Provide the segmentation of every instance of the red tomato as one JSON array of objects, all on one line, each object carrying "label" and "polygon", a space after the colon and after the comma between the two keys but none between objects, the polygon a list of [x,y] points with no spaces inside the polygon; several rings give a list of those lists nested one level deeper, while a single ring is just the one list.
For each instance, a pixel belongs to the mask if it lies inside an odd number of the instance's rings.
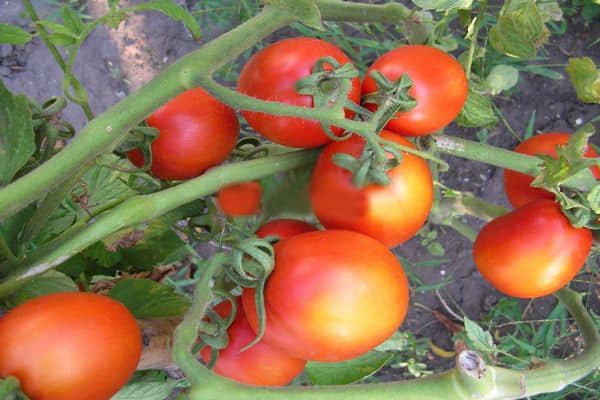
[{"label": "red tomato", "polygon": [[[352,231],[328,230],[303,233],[279,242],[275,246],[275,268],[268,279],[265,290],[265,301],[267,320],[264,342],[277,347],[291,355],[303,359],[333,362],[347,360],[368,352],[391,336],[401,324],[407,311],[409,298],[408,283],[401,265],[394,255],[384,245],[369,237]],[[245,289],[242,296],[243,306],[251,326],[256,331],[258,326],[253,289]]]},{"label": "red tomato", "polygon": [[[357,135],[347,140],[329,144],[321,154],[312,175],[310,196],[313,209],[320,222],[328,229],[346,229],[356,231],[371,236],[389,247],[393,247],[413,237],[423,225],[427,218],[433,203],[433,181],[427,162],[421,158],[411,154],[403,153],[403,159],[400,165],[387,171],[392,183],[385,186],[370,184],[360,189],[353,185],[351,172],[334,164],[332,158],[335,153],[344,153],[359,157],[364,147],[364,140]],[[406,146],[414,147],[407,139],[388,131],[383,131],[380,136]]]},{"label": "red tomato", "polygon": [[247,216],[257,214],[260,210],[260,204],[262,192],[260,182],[248,182],[229,185],[220,189],[217,195],[217,203],[222,212],[229,216]]},{"label": "red tomato", "polygon": [[[213,370],[217,374],[245,384],[265,386],[281,386],[286,385],[302,372],[306,364],[305,360],[294,358],[268,345],[261,341],[245,351],[241,351],[244,347],[254,340],[256,335],[248,323],[240,304],[237,315],[228,329],[229,345],[220,351]],[[215,309],[223,318],[232,312],[230,302],[219,303]],[[201,356],[207,364],[211,357],[211,350],[208,346],[201,349]]]},{"label": "red tomato", "polygon": [[[455,119],[462,109],[467,97],[468,85],[467,79],[461,65],[451,56],[441,50],[433,47],[421,45],[407,45],[392,50],[378,58],[371,66],[367,72],[362,85],[363,96],[378,91],[377,85],[370,73],[376,69],[391,81],[398,80],[405,72],[412,79],[413,85],[408,93],[416,99],[417,105],[410,111],[397,113],[395,118],[389,121],[386,128],[397,133],[408,136],[418,136],[430,134],[446,126]],[[375,104],[365,104],[367,108],[373,110],[377,108]]]},{"label": "red tomato", "polygon": [[[515,207],[519,207],[537,199],[554,199],[555,195],[541,188],[530,187],[530,185],[534,178],[528,175],[508,169],[504,171],[504,186],[509,202]],[[568,133],[542,133],[527,139],[518,145],[514,150],[517,152],[529,155],[545,154],[557,157],[556,147],[566,145],[571,135]],[[584,155],[587,157],[598,157],[596,151],[589,145]],[[600,169],[593,166],[592,171],[596,179],[600,179]]]},{"label": "red tomato", "polygon": [[[217,100],[200,88],[195,88],[179,95],[154,112],[147,120],[148,125],[159,129],[159,135],[152,143],[151,148],[153,157],[150,172],[158,178],[172,180],[189,179],[201,175],[205,170],[222,162],[227,158],[235,146],[239,133],[239,124],[234,111],[230,108]],[[134,165],[141,167],[144,163],[144,158],[141,150],[135,149],[126,154]]]},{"label": "red tomato", "polygon": [[120,303],[105,296],[79,292],[71,292],[41,296],[15,307],[0,319],[0,377],[14,376],[18,378],[25,393],[34,400],[107,400],[121,388],[133,374],[140,359],[142,346],[140,329],[131,313]]},{"label": "red tomato", "polygon": [[[250,96],[265,100],[276,101],[298,106],[313,107],[313,96],[298,94],[296,90],[296,82],[310,75],[314,66],[318,59],[328,56],[332,57],[342,64],[350,62],[349,58],[338,48],[332,44],[318,39],[301,37],[282,40],[275,43],[254,54],[242,69],[238,86],[239,91]],[[298,118],[277,116],[247,111],[241,112],[251,127],[273,142],[288,146],[305,148],[321,146],[330,141],[318,122]],[[353,81],[349,99],[356,103],[360,103],[360,82],[357,76]],[[345,115],[351,118],[354,114],[348,110]]]},{"label": "red tomato", "polygon": [[314,226],[303,221],[288,219],[279,219],[277,220],[273,220],[265,224],[256,231],[256,236],[263,238],[270,236],[277,236],[279,240],[283,240],[299,234],[317,230]]},{"label": "red tomato", "polygon": [[592,245],[592,235],[590,230],[583,228],[574,228],[562,213],[559,206],[553,200],[539,199],[491,221],[481,230],[475,242],[473,251],[475,264],[484,278],[501,292],[512,297],[529,298],[547,295],[565,286],[577,273],[584,264]]}]

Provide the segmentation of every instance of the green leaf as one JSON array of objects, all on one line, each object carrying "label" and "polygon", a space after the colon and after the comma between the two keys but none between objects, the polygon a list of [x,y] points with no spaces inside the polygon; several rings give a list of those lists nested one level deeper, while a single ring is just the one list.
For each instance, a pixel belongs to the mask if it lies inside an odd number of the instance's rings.
[{"label": "green leaf", "polygon": [[587,195],[587,199],[591,208],[596,214],[600,214],[600,185],[598,185],[593,188]]},{"label": "green leaf", "polygon": [[544,23],[542,16],[534,0],[514,0],[505,2],[498,19],[497,24],[490,29],[489,38],[491,44],[496,50],[509,56],[521,59],[530,59],[535,57],[537,53],[537,49],[543,45],[547,40],[550,34]]},{"label": "green leaf", "polygon": [[0,23],[0,44],[4,44],[23,45],[29,42],[33,37],[33,36],[24,30],[18,27],[8,24],[4,23]]},{"label": "green leaf", "polygon": [[307,26],[317,30],[324,31],[325,29],[322,23],[321,13],[317,5],[315,0],[264,0],[264,3],[272,7],[281,9],[289,13],[302,23]]},{"label": "green leaf", "polygon": [[428,10],[443,11],[447,11],[458,8],[459,9],[471,9],[473,1],[471,0],[412,0],[413,3],[419,7]]},{"label": "green leaf", "polygon": [[496,65],[491,70],[485,81],[485,84],[492,95],[497,95],[506,90],[509,90],[517,84],[519,79],[519,71],[514,67],[507,65]]},{"label": "green leaf", "polygon": [[133,379],[109,400],[166,400],[177,385],[178,381],[169,378],[158,372],[153,371],[143,372],[144,373],[137,372]]},{"label": "green leaf", "polygon": [[429,253],[433,256],[440,257],[445,255],[445,250],[443,246],[440,242],[437,241],[433,241],[427,245],[427,249]]},{"label": "green leaf", "polygon": [[0,187],[9,183],[15,175],[27,162],[34,153],[36,148],[31,113],[28,100],[25,96],[21,95],[13,96],[0,79]]},{"label": "green leaf", "polygon": [[35,210],[35,205],[30,205],[14,215],[0,222],[0,235],[2,235],[12,252],[16,254],[19,253],[20,247],[20,235],[26,223],[31,217]]},{"label": "green leaf", "polygon": [[415,11],[410,18],[404,21],[397,27],[400,31],[407,39],[410,44],[425,44],[433,31],[434,23],[433,15],[429,12],[425,11]]},{"label": "green leaf", "polygon": [[127,12],[123,11],[119,9],[116,9],[106,14],[102,19],[102,22],[107,26],[114,29],[118,29],[119,25],[127,18]]},{"label": "green leaf", "polygon": [[84,251],[84,255],[88,258],[93,261],[100,266],[104,268],[110,268],[116,265],[122,260],[122,256],[118,252],[114,251],[109,251],[106,247],[103,242],[97,242],[90,246]]},{"label": "green leaf", "polygon": [[277,176],[271,176],[261,180],[261,185],[263,189],[263,198],[262,200],[263,210],[266,217],[291,218],[300,218],[312,215],[311,211],[309,197],[309,184],[312,171],[312,167],[306,167],[291,171],[283,175]]},{"label": "green leaf", "polygon": [[411,334],[406,332],[395,332],[392,337],[388,338],[385,342],[377,346],[375,350],[382,352],[391,351],[399,352],[406,351],[410,346]]},{"label": "green leaf", "polygon": [[467,100],[461,112],[455,121],[459,126],[466,127],[493,127],[498,123],[498,119],[495,114],[490,100],[486,97],[470,89],[469,90]]},{"label": "green leaf", "polygon": [[28,399],[20,390],[20,384],[17,378],[13,377],[8,377],[4,379],[0,379],[0,399],[7,400],[24,400]]},{"label": "green leaf", "polygon": [[78,36],[83,32],[84,26],[83,22],[79,14],[76,13],[70,6],[64,5],[61,13],[63,21],[64,26],[68,28],[72,32]]},{"label": "green leaf", "polygon": [[333,363],[323,363],[310,361],[307,363],[306,370],[309,380],[316,385],[340,385],[354,383],[372,375],[384,367],[387,362],[393,357],[393,354],[376,351],[372,351],[366,354],[348,361]]},{"label": "green leaf", "polygon": [[596,66],[593,60],[588,57],[583,57],[579,58],[570,58],[569,63],[566,69],[572,84],[575,89],[578,98],[582,101],[588,103],[600,104],[600,71]]},{"label": "green leaf", "polygon": [[164,285],[148,279],[127,279],[118,282],[110,291],[108,295],[124,304],[132,313],[135,317],[140,319],[153,318],[174,317],[182,315],[190,305],[190,301],[184,296],[176,292],[172,287]]},{"label": "green leaf", "polygon": [[130,9],[134,11],[142,11],[153,10],[158,11],[169,17],[182,23],[189,29],[195,39],[198,39],[201,35],[201,30],[199,25],[195,18],[188,10],[171,0],[153,0],[136,5]]},{"label": "green leaf", "polygon": [[157,221],[153,221],[148,229],[144,231],[144,236],[134,247],[126,248],[122,248],[118,250],[122,258],[121,267],[131,267],[136,270],[145,269],[150,269],[155,266],[159,265],[168,264],[176,261],[185,255],[186,245],[176,233],[166,227],[157,225]]},{"label": "green leaf", "polygon": [[63,292],[74,292],[79,290],[76,284],[66,275],[58,271],[50,270],[41,275],[35,277],[30,280],[22,287],[5,299],[6,304],[12,307],[23,303],[37,297],[49,294]]},{"label": "green leaf", "polygon": [[466,333],[476,350],[486,352],[491,352],[495,351],[495,346],[493,342],[493,338],[489,332],[485,331],[476,323],[465,316],[464,319],[464,324]]},{"label": "green leaf", "polygon": [[563,12],[560,6],[557,1],[541,1],[537,3],[543,22],[556,21],[561,21],[563,17]]},{"label": "green leaf", "polygon": [[77,217],[77,212],[73,209],[61,206],[56,209],[50,216],[44,226],[35,238],[35,242],[38,244],[44,243],[52,239],[64,231],[74,223]]},{"label": "green leaf", "polygon": [[531,73],[546,77],[550,79],[556,80],[560,80],[564,78],[562,74],[549,68],[534,64],[529,64],[520,68],[520,70]]}]

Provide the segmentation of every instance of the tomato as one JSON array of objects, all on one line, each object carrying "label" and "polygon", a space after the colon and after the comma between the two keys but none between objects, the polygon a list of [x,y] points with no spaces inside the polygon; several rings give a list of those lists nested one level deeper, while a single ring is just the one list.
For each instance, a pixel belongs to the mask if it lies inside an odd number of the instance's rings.
[{"label": "tomato", "polygon": [[[327,56],[332,57],[342,64],[350,62],[349,58],[337,47],[327,42],[313,38],[300,37],[282,40],[275,43],[254,54],[242,69],[238,86],[239,91],[250,96],[265,100],[281,102],[292,105],[308,107],[313,107],[313,96],[298,94],[296,90],[296,82],[310,75],[315,64],[319,59]],[[330,141],[318,122],[297,118],[270,115],[256,112],[242,111],[243,116],[252,128],[273,142],[288,146],[305,148],[322,146]],[[357,76],[352,82],[352,89],[348,98],[355,103],[360,103],[360,82]],[[346,117],[352,117],[353,113],[347,110]],[[334,132],[340,133],[340,129],[334,129]]]},{"label": "tomato", "polygon": [[41,296],[15,307],[0,319],[0,377],[14,376],[18,378],[25,393],[33,400],[107,400],[121,388],[133,374],[140,359],[142,346],[141,333],[133,316],[121,303],[102,295],[78,292],[70,292]]},{"label": "tomato", "polygon": [[[150,172],[159,179],[177,180],[188,179],[201,175],[205,170],[222,162],[227,158],[235,146],[239,133],[239,124],[234,111],[214,98],[201,88],[195,88],[179,95],[154,112],[147,120],[148,125],[159,130],[159,135],[152,143],[151,148],[153,157]],[[145,160],[142,153],[138,148],[127,153],[128,157],[133,164],[139,167],[143,166]]]},{"label": "tomato", "polygon": [[[351,231],[328,230],[303,233],[279,242],[275,246],[275,267],[268,280],[264,291],[267,322],[263,341],[284,351],[294,357],[311,360],[332,362],[347,360],[368,352],[391,336],[401,324],[407,311],[409,295],[407,280],[401,265],[394,255],[383,245],[370,237]],[[251,326],[256,332],[258,325],[253,289],[245,289],[242,295],[243,306]]]},{"label": "tomato", "polygon": [[[242,383],[263,386],[281,386],[286,385],[302,372],[306,364],[305,360],[294,358],[261,341],[245,351],[241,350],[255,339],[256,335],[248,323],[240,304],[237,315],[227,331],[229,339],[229,343],[225,349],[220,350],[217,360],[213,368],[214,373]],[[222,302],[215,309],[223,318],[231,313],[231,302]],[[211,357],[211,350],[208,346],[201,349],[201,356],[207,364]]]},{"label": "tomato", "polygon": [[[393,247],[413,237],[423,225],[427,218],[433,203],[433,181],[427,162],[421,158],[404,152],[401,164],[387,171],[392,183],[384,186],[373,183],[359,189],[353,185],[351,172],[334,164],[332,158],[335,153],[343,153],[359,157],[364,147],[364,140],[356,135],[347,140],[329,144],[319,157],[311,179],[310,196],[313,209],[320,222],[328,229],[346,229],[356,231],[371,236],[389,247]],[[414,147],[407,139],[388,131],[383,131],[381,137],[406,146]]]},{"label": "tomato", "polygon": [[260,210],[260,204],[262,192],[260,183],[255,181],[229,185],[219,190],[217,196],[217,203],[222,212],[229,216],[247,216],[257,214]]},{"label": "tomato", "polygon": [[[376,82],[370,75],[373,70],[377,70],[391,81],[398,80],[405,72],[412,79],[413,85],[408,93],[416,99],[417,105],[410,111],[397,113],[395,118],[389,121],[385,128],[400,134],[410,136],[418,136],[430,134],[446,126],[455,119],[462,109],[467,97],[468,85],[467,79],[461,65],[451,56],[441,50],[433,47],[421,45],[408,45],[391,50],[380,57],[371,65],[362,84],[363,97],[378,90]],[[375,104],[365,104],[367,108],[373,110],[377,108]]]},{"label": "tomato", "polygon": [[514,297],[529,298],[547,295],[565,286],[577,273],[584,264],[592,244],[592,232],[585,228],[574,228],[562,213],[559,206],[553,200],[539,199],[493,220],[484,227],[476,238],[473,251],[475,264],[484,278],[502,293]]},{"label": "tomato", "polygon": [[314,226],[303,221],[290,219],[280,219],[276,220],[273,220],[260,227],[256,232],[256,236],[263,238],[270,236],[275,236],[279,238],[279,240],[283,240],[299,234],[317,230]]},{"label": "tomato", "polygon": [[[504,186],[509,202],[515,207],[519,207],[537,199],[554,199],[555,195],[541,188],[530,187],[530,185],[534,178],[528,175],[508,169],[504,171]],[[514,150],[517,152],[529,155],[533,155],[542,154],[557,157],[556,147],[566,145],[571,135],[567,133],[558,132],[560,133],[542,133],[531,137],[519,144]],[[585,157],[599,157],[596,152],[590,145],[584,153]],[[596,179],[600,179],[600,170],[597,166],[591,169]]]}]

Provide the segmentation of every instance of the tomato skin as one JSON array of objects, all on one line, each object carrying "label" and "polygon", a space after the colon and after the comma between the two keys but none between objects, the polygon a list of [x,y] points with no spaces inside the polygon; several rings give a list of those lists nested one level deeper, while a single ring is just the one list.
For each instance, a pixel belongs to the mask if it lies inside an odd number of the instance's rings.
[{"label": "tomato skin", "polygon": [[[331,362],[347,360],[368,352],[391,336],[399,327],[406,314],[409,298],[408,283],[401,265],[394,255],[384,245],[369,237],[352,231],[329,230],[303,233],[281,241],[275,245],[275,267],[268,279],[265,290],[265,300],[267,323],[263,341],[293,356],[304,359]],[[254,299],[254,289],[245,289],[242,295],[243,306],[251,326],[256,332],[258,323]]]},{"label": "tomato skin", "polygon": [[[245,384],[264,386],[283,386],[288,384],[303,371],[307,361],[294,358],[261,341],[245,351],[241,351],[244,347],[254,340],[256,335],[250,326],[244,314],[241,304],[239,304],[237,315],[228,329],[229,343],[225,349],[220,350],[213,371],[217,374]],[[223,318],[231,313],[231,302],[222,302],[215,309]],[[205,363],[209,363],[211,356],[211,350],[208,346],[201,349],[201,355]]]},{"label": "tomato skin", "polygon": [[41,296],[15,307],[0,319],[0,377],[15,376],[20,380],[24,392],[33,400],[107,400],[121,388],[133,374],[140,359],[142,346],[140,329],[131,313],[120,303],[105,296],[79,292],[70,292]]},{"label": "tomato skin", "polygon": [[[154,112],[147,120],[148,125],[159,129],[159,135],[151,145],[153,157],[150,172],[159,179],[172,180],[190,179],[201,175],[205,170],[222,162],[227,158],[235,146],[239,133],[239,123],[234,111],[229,107],[214,98],[201,88],[194,88],[179,95]],[[127,156],[134,165],[142,167],[144,163],[144,158],[142,153],[138,148],[128,152]]]},{"label": "tomato skin", "polygon": [[538,199],[492,221],[483,228],[476,239],[473,252],[475,263],[482,276],[501,292],[512,297],[529,298],[545,296],[565,286],[577,273],[584,264],[592,244],[592,235],[590,230],[585,228],[574,228],[562,213],[559,206],[552,200]]},{"label": "tomato skin", "polygon": [[247,216],[257,214],[260,210],[260,204],[262,193],[261,183],[253,181],[229,185],[224,187],[218,191],[217,198],[217,203],[222,212],[226,215],[231,216]]},{"label": "tomato skin", "polygon": [[[313,96],[297,94],[295,86],[297,81],[310,75],[315,64],[318,59],[328,56],[332,57],[342,64],[350,62],[349,58],[336,46],[325,41],[313,38],[299,37],[279,41],[261,50],[252,56],[242,69],[238,85],[238,91],[247,95],[264,100],[281,102],[292,105],[308,107],[313,107]],[[242,110],[242,114],[251,127],[268,139],[276,143],[293,147],[309,148],[321,146],[331,141],[322,129],[318,122],[299,118],[276,116]],[[352,89],[349,95],[349,99],[356,103],[360,103],[360,81],[357,76],[352,82]],[[347,110],[345,115],[350,118],[355,114]],[[333,128],[334,132],[341,133],[341,129]]]},{"label": "tomato skin", "polygon": [[317,230],[314,226],[303,221],[291,219],[277,219],[269,222],[260,227],[256,232],[256,236],[263,238],[270,236],[275,236],[279,237],[279,240],[283,240],[299,234]]},{"label": "tomato skin", "polygon": [[[433,201],[433,181],[427,162],[421,158],[404,152],[402,161],[400,165],[388,171],[391,183],[386,186],[371,184],[359,189],[353,185],[351,172],[334,164],[332,158],[335,153],[344,153],[359,157],[364,147],[364,140],[356,135],[347,140],[329,144],[321,154],[318,160],[311,179],[310,196],[313,210],[321,223],[328,229],[348,229],[368,235],[391,247],[401,244],[415,235],[425,222],[431,209]],[[414,147],[408,140],[389,131],[382,131],[381,136],[388,140],[407,146]]]},{"label": "tomato skin", "polygon": [[[417,106],[408,112],[397,113],[395,118],[389,121],[385,128],[402,135],[409,136],[420,136],[430,134],[446,126],[453,121],[460,112],[466,100],[468,89],[468,82],[461,65],[451,56],[441,50],[430,46],[420,45],[407,45],[392,50],[379,57],[371,66],[367,72],[362,84],[362,90],[363,96],[378,91],[377,84],[370,74],[372,70],[377,70],[391,81],[398,80],[405,72],[413,80],[413,87],[407,92],[417,100]],[[374,104],[365,104],[366,109],[374,110],[378,107]]]},{"label": "tomato skin", "polygon": [[[504,172],[504,186],[507,197],[513,207],[519,207],[537,199],[553,199],[556,197],[552,193],[540,188],[531,187],[530,185],[534,178],[528,175],[511,170],[506,169]],[[542,133],[531,137],[519,144],[514,151],[524,154],[531,155],[543,154],[557,157],[556,146],[566,145],[571,135],[564,132],[552,132],[550,133]],[[587,157],[598,157],[597,153],[590,145],[583,155]],[[591,170],[596,179],[600,179],[600,169],[592,166]]]}]

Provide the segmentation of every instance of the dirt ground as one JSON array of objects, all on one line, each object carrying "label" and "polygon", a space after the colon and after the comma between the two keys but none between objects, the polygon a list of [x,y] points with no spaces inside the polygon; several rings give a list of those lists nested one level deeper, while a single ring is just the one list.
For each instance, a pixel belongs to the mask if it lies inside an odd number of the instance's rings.
[{"label": "dirt ground", "polygon": [[[159,71],[181,56],[196,48],[218,33],[210,24],[203,24],[204,35],[200,42],[194,41],[181,25],[157,13],[149,13],[129,18],[118,30],[110,31],[103,28],[96,30],[82,48],[75,71],[89,90],[91,106],[95,113],[99,113],[142,85]],[[532,111],[537,110],[535,127],[536,131],[571,131],[600,113],[600,107],[583,104],[577,100],[568,80],[553,80],[527,73],[522,73],[518,87],[510,97],[501,98],[496,102],[513,128],[519,133],[524,131]],[[418,274],[428,283],[435,283],[448,276],[453,280],[439,292],[447,304],[459,314],[478,321],[502,296],[483,280],[473,265],[470,243],[451,229],[439,229],[441,243],[446,250],[445,259],[452,260],[440,267],[417,269]],[[14,92],[23,92],[39,100],[62,93],[61,85],[62,75],[44,45],[37,39],[23,47],[0,45],[0,77]],[[442,175],[442,179],[449,187],[473,192],[487,200],[508,206],[502,187],[502,170],[485,165],[456,159],[449,159],[451,170]],[[553,36],[545,51],[549,64],[565,64],[569,57],[588,55],[600,64],[600,45],[587,47],[596,38],[600,37],[600,22],[586,27],[580,19],[568,20],[568,32],[561,36]],[[403,328],[428,337],[439,346],[450,350],[452,345],[450,333],[430,312],[422,308],[412,307]],[[27,20],[21,17],[22,7],[19,0],[0,0],[0,21],[26,26]],[[427,251],[421,247],[418,240],[413,240],[396,250],[403,256],[413,261],[432,259]],[[501,123],[498,128],[490,130],[490,143],[507,148],[515,147],[517,141]],[[414,293],[411,301],[448,314],[435,292]],[[554,300],[550,297],[534,301],[531,313],[527,317],[543,316],[549,311]],[[84,123],[84,116],[78,108],[71,106],[65,111],[65,117],[79,129]],[[102,14],[106,0],[89,0],[87,12],[91,15]],[[451,127],[447,133],[473,139],[476,131]],[[34,1],[43,14],[55,11],[45,1]],[[596,313],[600,312],[599,291],[597,284],[593,303]],[[450,361],[433,361],[433,368],[445,368]],[[468,221],[473,227],[478,229],[483,225],[475,221]],[[600,143],[600,135],[594,141]]]}]

